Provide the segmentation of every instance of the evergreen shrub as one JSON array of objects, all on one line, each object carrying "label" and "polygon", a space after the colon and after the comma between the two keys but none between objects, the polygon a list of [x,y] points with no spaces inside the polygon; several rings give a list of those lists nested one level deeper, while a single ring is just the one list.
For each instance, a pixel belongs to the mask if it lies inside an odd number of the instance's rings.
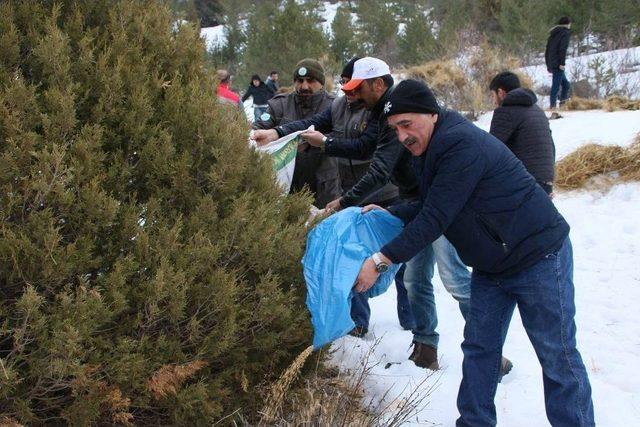
[{"label": "evergreen shrub", "polygon": [[174,24],[163,2],[150,0],[86,1],[11,0],[0,3],[0,332],[0,420],[32,425],[63,424],[207,425],[239,409],[250,420],[264,397],[262,392],[310,341],[309,323],[303,303],[304,289],[300,266],[310,195],[280,196],[269,162],[247,147],[247,124],[216,102],[214,77],[203,67],[204,45],[195,26]]}]

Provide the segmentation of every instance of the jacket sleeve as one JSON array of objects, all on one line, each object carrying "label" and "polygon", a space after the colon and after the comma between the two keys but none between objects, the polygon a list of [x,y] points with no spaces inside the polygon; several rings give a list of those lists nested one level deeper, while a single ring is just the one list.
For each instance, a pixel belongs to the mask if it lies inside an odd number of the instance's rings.
[{"label": "jacket sleeve", "polygon": [[312,124],[316,130],[322,133],[328,133],[332,131],[332,126],[331,105],[323,111],[318,113],[307,119],[299,120],[275,127],[279,136],[282,137],[294,132],[308,129]]},{"label": "jacket sleeve", "polygon": [[250,85],[243,96],[242,95],[241,102],[243,102],[251,96],[251,87]]},{"label": "jacket sleeve", "polygon": [[570,32],[566,31],[562,36],[559,41],[558,48],[558,65],[564,66],[565,64],[567,51],[569,44],[570,36]]},{"label": "jacket sleeve", "polygon": [[341,157],[354,160],[367,160],[371,158],[376,149],[378,134],[378,119],[369,119],[366,127],[363,133],[358,138],[333,138],[328,140],[325,147],[325,153],[330,156],[337,157]]},{"label": "jacket sleeve", "polygon": [[516,124],[512,119],[511,115],[506,108],[499,107],[494,111],[491,123],[490,129],[490,133],[501,141],[506,144],[515,130]]},{"label": "jacket sleeve", "polygon": [[400,203],[390,206],[387,209],[391,214],[401,219],[405,225],[411,222],[417,215],[421,209],[422,203],[420,200],[407,201],[409,202]]},{"label": "jacket sleeve", "polygon": [[394,131],[385,126],[380,141],[377,145],[369,168],[363,177],[342,197],[341,202],[342,207],[352,206],[356,205],[373,192],[387,184],[390,180],[391,174],[396,164],[401,157],[404,147],[398,142]]},{"label": "jacket sleeve", "polygon": [[406,262],[412,258],[421,250],[444,233],[467,202],[485,171],[486,162],[479,149],[479,144],[461,143],[462,139],[446,151],[434,166],[435,174],[427,195],[416,217],[408,223],[401,234],[382,248],[381,252],[394,263]]},{"label": "jacket sleeve", "polygon": [[254,129],[270,129],[274,128],[276,123],[275,120],[276,115],[275,114],[274,109],[271,103],[269,101],[267,112],[269,115],[269,119],[265,121],[263,120],[253,122],[252,127]]}]

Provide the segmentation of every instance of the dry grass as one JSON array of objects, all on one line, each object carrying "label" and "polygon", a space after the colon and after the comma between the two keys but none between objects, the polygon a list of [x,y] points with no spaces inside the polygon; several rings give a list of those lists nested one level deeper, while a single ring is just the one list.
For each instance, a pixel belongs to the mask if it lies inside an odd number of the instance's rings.
[{"label": "dry grass", "polygon": [[598,109],[603,109],[604,105],[604,101],[599,99],[591,99],[576,97],[572,97],[563,105],[563,109],[575,111],[591,110]]},{"label": "dry grass", "polygon": [[556,166],[556,177],[555,184],[558,188],[571,190],[585,187],[591,189],[606,189],[616,182],[640,180],[640,134],[631,146],[625,148],[617,146],[604,146],[597,144],[589,144],[579,148],[558,162]]},{"label": "dry grass", "polygon": [[205,361],[197,360],[192,362],[181,365],[164,365],[157,371],[153,375],[147,382],[147,388],[154,398],[158,400],[170,394],[175,395],[182,384],[185,380],[191,377],[198,371],[207,365]]},{"label": "dry grass", "polygon": [[640,100],[631,100],[627,98],[619,96],[612,96],[607,98],[604,104],[604,108],[608,111],[625,110],[640,110]]},{"label": "dry grass", "polygon": [[463,89],[467,84],[467,79],[463,70],[452,61],[432,61],[424,64],[411,67],[405,71],[406,76],[410,78],[422,80],[434,90],[452,88]]},{"label": "dry grass", "polygon": [[262,411],[262,415],[261,424],[265,424],[270,425],[274,422],[276,415],[280,410],[286,394],[293,382],[298,376],[302,367],[307,359],[313,352],[313,346],[309,346],[298,356],[274,384],[271,388]]},{"label": "dry grass", "polygon": [[[499,73],[506,70],[516,70],[521,64],[517,58],[508,56],[484,43],[480,48],[472,50],[469,55],[469,60],[461,65],[452,60],[431,61],[424,64],[411,67],[401,72],[405,77],[422,80],[432,89],[440,102],[447,107],[463,112],[467,117],[474,119],[483,112],[493,109],[489,94],[489,83]],[[528,75],[514,71],[519,76],[522,86],[526,88],[532,88],[532,80]]]},{"label": "dry grass", "polygon": [[564,105],[562,109],[578,111],[586,110],[603,109],[608,111],[631,110],[636,110],[640,109],[640,100],[631,100],[627,98],[619,96],[611,96],[605,100],[597,99],[591,99],[576,97],[571,97]]},{"label": "dry grass", "polygon": [[[375,405],[372,401],[363,403],[365,384],[372,374],[372,369],[377,365],[371,361],[377,343],[365,355],[360,369],[356,372],[339,373],[337,369],[316,369],[315,374],[305,380],[303,387],[289,389],[304,362],[309,357],[308,348],[299,356],[272,387],[263,410],[260,425],[291,426],[343,426],[366,427],[378,425],[399,426],[405,423],[424,407],[426,400],[436,385],[424,387],[425,383],[430,380],[431,376],[427,377],[403,398],[391,398],[388,391],[382,399],[383,405]],[[250,425],[240,418],[236,425]]]}]

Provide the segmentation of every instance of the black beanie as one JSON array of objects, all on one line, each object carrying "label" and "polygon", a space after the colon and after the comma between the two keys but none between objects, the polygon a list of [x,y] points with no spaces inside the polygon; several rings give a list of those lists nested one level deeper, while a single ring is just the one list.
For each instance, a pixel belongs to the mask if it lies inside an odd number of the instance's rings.
[{"label": "black beanie", "polygon": [[325,84],[325,79],[324,70],[321,64],[316,60],[307,58],[302,60],[296,64],[294,75],[294,80],[295,80],[301,77],[309,77],[315,79],[323,85]]},{"label": "black beanie", "polygon": [[386,117],[398,114],[407,113],[438,114],[440,112],[440,108],[432,91],[422,82],[415,80],[404,80],[397,85],[390,94],[384,108],[384,113]]},{"label": "black beanie", "polygon": [[361,58],[357,57],[354,57],[345,65],[342,71],[340,76],[342,77],[346,77],[350,79],[352,78],[354,67],[355,62]]},{"label": "black beanie", "polygon": [[558,25],[567,25],[571,22],[569,17],[565,16],[564,16],[560,18],[558,22]]}]

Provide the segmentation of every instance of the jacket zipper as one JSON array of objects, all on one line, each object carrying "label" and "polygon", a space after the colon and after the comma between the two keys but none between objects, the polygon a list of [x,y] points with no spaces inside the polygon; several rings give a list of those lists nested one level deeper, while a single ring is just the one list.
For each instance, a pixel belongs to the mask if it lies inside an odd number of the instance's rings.
[{"label": "jacket zipper", "polygon": [[478,214],[478,217],[484,225],[489,233],[488,234],[501,245],[504,253],[508,254],[509,251],[508,246],[504,240],[500,235],[500,234],[482,215]]}]

